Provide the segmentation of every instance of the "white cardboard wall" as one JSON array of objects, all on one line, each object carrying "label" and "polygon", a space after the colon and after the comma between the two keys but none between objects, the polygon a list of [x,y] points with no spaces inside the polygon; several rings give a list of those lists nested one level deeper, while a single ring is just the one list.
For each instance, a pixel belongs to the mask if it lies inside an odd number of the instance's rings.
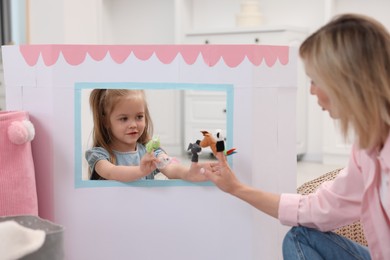
[{"label": "white cardboard wall", "polygon": [[297,49],[282,46],[240,45],[235,46],[225,45],[106,46],[86,45],[32,45],[28,46],[6,46],[2,48],[6,90],[7,110],[27,110],[36,129],[36,137],[32,144],[37,183],[40,216],[65,226],[65,247],[66,259],[172,259],[201,260],[273,259],[281,258],[281,244],[286,228],[281,226],[278,221],[262,214],[245,203],[222,192],[212,185],[193,185],[179,181],[166,185],[117,185],[78,187],[78,167],[75,155],[79,146],[76,142],[78,133],[75,107],[75,82],[123,82],[205,84],[228,84],[233,86],[233,145],[239,152],[233,156],[233,169],[241,180],[253,186],[275,192],[294,192],[296,187],[295,120],[295,99],[297,76]]}]

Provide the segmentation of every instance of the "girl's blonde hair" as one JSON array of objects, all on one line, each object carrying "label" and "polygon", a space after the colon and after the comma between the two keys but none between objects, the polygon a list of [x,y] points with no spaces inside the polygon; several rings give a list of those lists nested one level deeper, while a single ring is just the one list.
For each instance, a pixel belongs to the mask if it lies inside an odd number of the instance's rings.
[{"label": "girl's blonde hair", "polygon": [[361,15],[345,14],[335,18],[330,22],[315,32],[304,41],[300,47],[300,56],[313,71],[320,80],[332,103],[332,107],[340,121],[341,131],[346,139],[350,128],[354,129],[359,147],[363,149],[369,149],[382,146],[386,140],[389,133],[390,117],[390,35],[383,25],[373,19]]},{"label": "girl's blonde hair", "polygon": [[108,151],[110,155],[110,161],[115,164],[116,160],[113,151],[110,147],[111,135],[110,130],[106,127],[107,121],[115,106],[115,105],[119,99],[131,96],[133,98],[139,98],[144,101],[145,119],[145,129],[138,141],[140,143],[145,145],[150,139],[153,133],[153,126],[146,100],[145,94],[143,90],[127,89],[93,89],[90,95],[89,101],[93,117],[94,126],[93,127],[93,147],[101,147]]}]

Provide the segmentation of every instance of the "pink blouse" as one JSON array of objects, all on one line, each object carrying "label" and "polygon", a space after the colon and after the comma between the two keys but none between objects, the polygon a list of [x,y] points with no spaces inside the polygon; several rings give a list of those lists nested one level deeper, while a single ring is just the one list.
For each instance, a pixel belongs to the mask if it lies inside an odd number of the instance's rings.
[{"label": "pink blouse", "polygon": [[307,195],[293,194],[282,194],[279,207],[279,219],[282,224],[293,226],[299,225],[309,227],[316,228],[322,231],[330,231],[340,227],[354,222],[360,220],[362,224],[372,259],[390,259],[390,191],[389,179],[390,171],[390,136],[386,142],[383,148],[380,152],[375,151],[359,150],[356,145],[353,146],[348,166],[340,172],[336,178],[332,181],[324,182],[315,193]]}]

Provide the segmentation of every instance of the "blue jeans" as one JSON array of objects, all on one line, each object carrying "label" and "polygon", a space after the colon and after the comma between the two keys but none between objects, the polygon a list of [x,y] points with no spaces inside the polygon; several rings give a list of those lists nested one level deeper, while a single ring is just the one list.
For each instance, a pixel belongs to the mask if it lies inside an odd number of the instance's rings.
[{"label": "blue jeans", "polygon": [[344,237],[331,232],[322,232],[314,229],[303,227],[293,227],[286,235],[283,242],[283,254],[284,260],[295,259],[304,259],[308,260],[325,259],[340,259],[344,260],[353,259],[371,259],[368,248]]}]

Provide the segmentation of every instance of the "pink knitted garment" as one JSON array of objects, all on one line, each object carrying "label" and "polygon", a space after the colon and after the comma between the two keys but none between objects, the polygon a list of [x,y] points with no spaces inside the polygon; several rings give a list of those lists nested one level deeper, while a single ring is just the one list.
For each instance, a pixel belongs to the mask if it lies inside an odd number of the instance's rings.
[{"label": "pink knitted garment", "polygon": [[[28,113],[23,111],[0,111],[0,216],[19,215],[38,215],[38,206],[34,166],[31,147],[31,142],[27,141],[22,143],[16,144],[10,140],[9,133],[10,125],[14,122],[21,122],[29,119]],[[16,135],[21,133],[10,133]],[[21,134],[25,134],[23,130]]]}]

